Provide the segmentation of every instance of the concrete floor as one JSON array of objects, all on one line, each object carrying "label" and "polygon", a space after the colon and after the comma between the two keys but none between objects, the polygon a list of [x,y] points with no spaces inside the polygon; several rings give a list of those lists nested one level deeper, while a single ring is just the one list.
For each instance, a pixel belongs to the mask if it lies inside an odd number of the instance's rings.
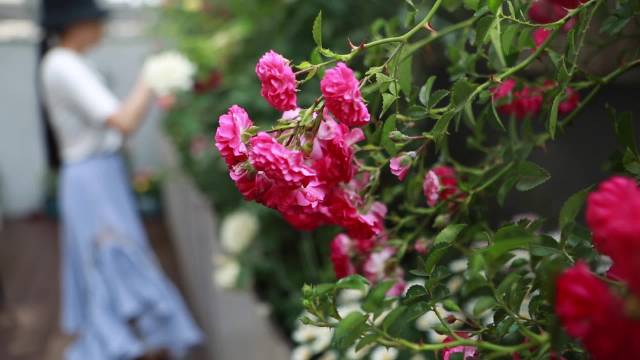
[{"label": "concrete floor", "polygon": [[[0,360],[61,360],[65,346],[72,340],[58,330],[59,308],[59,268],[60,260],[58,248],[58,225],[54,220],[44,217],[34,217],[29,219],[8,221],[0,232],[0,279],[2,283],[2,297],[0,305]],[[181,288],[172,245],[168,238],[166,229],[160,220],[150,220],[145,223],[151,242],[166,273]]]}]

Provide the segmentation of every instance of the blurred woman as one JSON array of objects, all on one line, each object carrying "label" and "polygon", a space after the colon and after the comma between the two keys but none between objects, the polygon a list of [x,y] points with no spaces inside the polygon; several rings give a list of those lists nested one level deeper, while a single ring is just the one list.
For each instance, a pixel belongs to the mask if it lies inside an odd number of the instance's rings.
[{"label": "blurred woman", "polygon": [[46,33],[41,45],[40,94],[44,101],[43,114],[49,134],[50,151],[61,156],[49,156],[52,163],[61,162],[59,194],[63,233],[62,306],[62,326],[64,331],[75,336],[75,340],[66,353],[66,358],[74,360],[108,360],[133,359],[159,352],[179,357],[201,340],[201,333],[194,323],[177,291],[161,271],[147,239],[135,206],[124,163],[120,151],[124,137],[137,129],[153,96],[143,80],[138,80],[126,99],[120,102],[106,86],[98,73],[88,65],[83,55],[102,39],[106,11],[90,0],[43,0],[41,21]]}]

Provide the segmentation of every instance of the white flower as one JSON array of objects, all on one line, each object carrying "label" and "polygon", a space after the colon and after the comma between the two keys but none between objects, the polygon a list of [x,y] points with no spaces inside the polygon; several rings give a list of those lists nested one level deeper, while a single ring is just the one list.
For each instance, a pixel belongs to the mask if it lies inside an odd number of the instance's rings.
[{"label": "white flower", "polygon": [[371,360],[394,360],[397,358],[398,354],[398,350],[394,348],[388,348],[380,346],[375,348],[371,354]]},{"label": "white flower", "polygon": [[236,287],[241,268],[239,264],[236,260],[223,256],[219,256],[214,259],[214,265],[213,280],[216,285],[221,288],[226,289],[231,289]]},{"label": "white flower", "polygon": [[364,298],[366,291],[363,291],[355,289],[344,289],[339,292],[337,300],[339,304],[348,304],[352,303],[357,302]]},{"label": "white flower", "polygon": [[372,345],[368,345],[364,347],[357,351],[355,350],[355,346],[350,347],[346,352],[345,355],[347,359],[352,360],[358,360],[364,358],[369,352],[369,351],[372,347]]},{"label": "white flower", "polygon": [[337,352],[332,350],[325,353],[321,356],[320,356],[318,360],[338,360],[339,357]]},{"label": "white flower", "polygon": [[352,304],[347,304],[337,307],[337,311],[339,315],[343,318],[353,312],[359,312],[364,313],[358,303],[350,303]]},{"label": "white flower", "polygon": [[173,94],[179,91],[185,91],[190,89],[193,85],[193,77],[197,68],[185,56],[175,51],[167,51],[150,57],[145,61],[142,72],[143,79],[147,84],[157,95],[162,96]]},{"label": "white flower", "polygon": [[225,217],[221,226],[221,243],[224,250],[231,254],[239,254],[247,248],[253,240],[258,230],[259,225],[258,220],[251,212],[244,210],[238,210]]},{"label": "white flower", "polygon": [[332,332],[330,328],[324,327],[316,327],[316,335],[315,340],[310,343],[309,345],[313,353],[316,354],[320,353],[328,348],[331,343],[332,337]]},{"label": "white flower", "polygon": [[460,276],[453,276],[448,280],[446,285],[450,292],[451,293],[455,293],[462,287],[463,283],[463,278]]},{"label": "white flower", "polygon": [[312,355],[313,355],[309,347],[303,345],[297,347],[292,351],[291,356],[291,360],[307,360],[311,359]]},{"label": "white flower", "polygon": [[306,345],[313,354],[318,354],[327,349],[331,343],[332,337],[332,332],[330,328],[307,325],[300,322],[299,321],[298,326],[292,335],[292,339],[297,343]]},{"label": "white flower", "polygon": [[461,259],[454,260],[450,262],[448,266],[450,271],[454,273],[457,273],[466,271],[468,267],[468,260],[465,258],[459,258]]}]

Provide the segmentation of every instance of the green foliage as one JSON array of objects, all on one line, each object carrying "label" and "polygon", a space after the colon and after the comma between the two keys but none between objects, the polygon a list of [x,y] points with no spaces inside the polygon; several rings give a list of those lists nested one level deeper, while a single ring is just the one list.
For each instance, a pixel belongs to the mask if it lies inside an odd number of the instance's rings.
[{"label": "green foliage", "polygon": [[[246,258],[259,293],[276,308],[276,320],[290,330],[299,311],[297,292],[306,283],[302,291],[305,324],[334,328],[333,346],[342,354],[350,349],[367,349],[374,345],[400,348],[407,359],[412,353],[432,354],[448,346],[465,345],[478,347],[480,358],[502,358],[517,353],[523,358],[542,359],[554,352],[575,360],[587,355],[563,334],[553,313],[556,275],[580,259],[596,266],[600,259],[579,216],[591,187],[570,196],[555,219],[514,221],[492,217],[495,207],[504,205],[513,189],[536,193],[550,186],[551,173],[529,159],[534,149],[541,149],[566,134],[573,119],[602,87],[639,63],[635,53],[623,51],[624,65],[605,75],[589,74],[582,65],[588,30],[604,18],[600,31],[605,40],[616,39],[638,15],[638,0],[615,1],[592,0],[569,12],[567,16],[546,26],[552,35],[535,49],[531,33],[543,25],[531,23],[526,15],[531,2],[518,0],[354,1],[296,1],[288,2],[246,0],[228,3],[229,16],[225,18],[169,12],[169,29],[181,28],[176,40],[201,69],[214,68],[223,70],[224,84],[209,94],[185,94],[167,119],[167,128],[181,152],[183,163],[222,215],[240,205],[240,200],[218,155],[195,158],[187,151],[194,136],[205,134],[210,137],[216,126],[215,116],[232,104],[241,103],[259,125],[273,125],[279,117],[261,98],[253,70],[258,57],[272,47],[298,65],[299,103],[308,116],[297,125],[310,133],[320,123],[309,115],[323,106],[317,85],[325,70],[341,60],[357,71],[372,120],[363,130],[368,139],[356,147],[360,171],[369,174],[369,182],[360,194],[365,204],[382,200],[388,207],[386,244],[396,250],[384,270],[400,268],[417,282],[398,298],[387,296],[395,280],[370,282],[359,274],[335,281],[331,273],[328,242],[336,229],[324,229],[306,235],[290,229],[271,211],[256,208],[264,226],[258,246]],[[632,114],[609,111],[619,146],[609,166],[614,170],[640,178],[640,156],[634,135]],[[493,90],[507,79],[515,79],[521,88],[551,86],[541,96],[541,110],[520,118],[505,115],[501,108],[514,94],[495,101]],[[456,169],[459,193],[429,208],[421,194],[424,175],[432,166],[447,164]],[[202,59],[202,39],[231,28],[236,23],[243,38],[228,51]],[[416,157],[408,177],[401,183],[387,174],[390,158],[402,152],[415,152]],[[341,316],[339,293],[349,289],[365,293],[357,311]],[[452,339],[447,345],[427,337],[413,325],[425,314],[439,319],[429,330]],[[588,94],[580,105],[567,114],[559,112],[569,87]],[[419,241],[429,244],[425,255],[412,250]],[[569,20],[577,23],[566,35],[562,29]],[[546,233],[557,226],[561,234],[555,238]],[[432,63],[446,64],[446,76]],[[182,16],[195,21],[187,23],[175,20]],[[550,86],[544,81],[551,79],[558,81]],[[463,270],[453,266],[462,260]],[[465,151],[473,156],[458,157]]]}]

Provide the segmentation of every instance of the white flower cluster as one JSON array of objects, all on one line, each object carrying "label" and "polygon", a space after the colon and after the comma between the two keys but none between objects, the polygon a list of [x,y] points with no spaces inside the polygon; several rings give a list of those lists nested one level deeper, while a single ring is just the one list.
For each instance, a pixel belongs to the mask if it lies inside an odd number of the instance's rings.
[{"label": "white flower cluster", "polygon": [[[341,359],[356,360],[368,358],[372,360],[394,360],[399,356],[399,351],[394,348],[388,348],[381,346],[375,347],[369,345],[357,351],[354,345],[350,348],[340,357],[339,353],[329,348],[331,341],[333,332],[330,328],[316,327],[302,324],[300,321],[298,327],[293,333],[292,338],[298,345],[293,351],[291,355],[291,360],[308,360],[319,354],[318,360],[334,360]],[[360,303],[363,297],[366,292],[350,289],[345,289],[340,292],[337,299],[338,305],[337,311],[342,318],[353,312],[364,312],[361,308]],[[381,315],[376,320],[376,324],[380,323],[391,310]],[[314,318],[309,314],[303,314],[310,318]]]},{"label": "white flower cluster", "polygon": [[259,229],[259,221],[250,211],[244,210],[238,210],[225,217],[221,225],[220,236],[220,242],[225,255],[214,254],[213,260],[213,281],[219,287],[225,289],[231,289],[237,286],[239,277],[241,272],[241,266],[237,258],[241,253],[247,249],[254,239]]},{"label": "white flower cluster", "polygon": [[142,74],[144,80],[152,90],[155,93],[159,96],[164,96],[174,94],[180,91],[186,91],[192,88],[196,69],[195,65],[188,60],[185,56],[178,52],[174,51],[167,51],[152,56],[147,59],[143,67]]}]

